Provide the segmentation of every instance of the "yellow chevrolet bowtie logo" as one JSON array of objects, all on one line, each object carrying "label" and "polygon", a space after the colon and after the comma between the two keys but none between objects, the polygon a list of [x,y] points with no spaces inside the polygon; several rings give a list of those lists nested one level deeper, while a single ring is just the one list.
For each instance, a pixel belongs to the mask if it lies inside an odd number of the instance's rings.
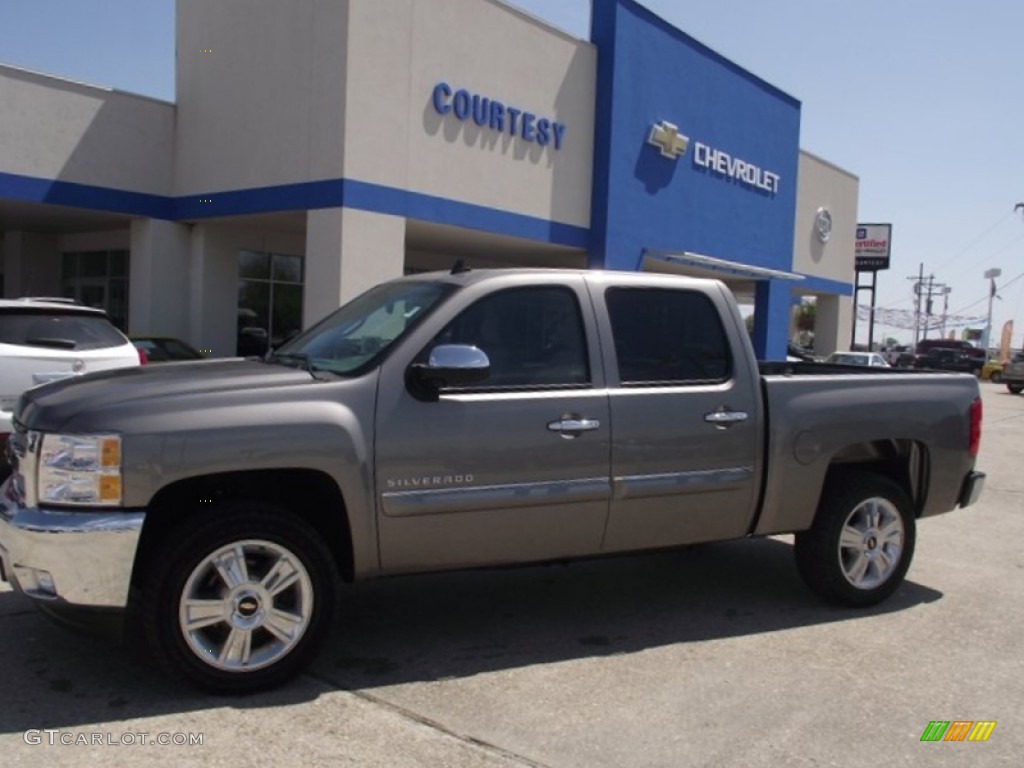
[{"label": "yellow chevrolet bowtie logo", "polygon": [[689,142],[689,138],[680,134],[677,126],[667,121],[662,121],[652,126],[648,139],[648,143],[658,148],[661,154],[666,157],[675,160],[686,152]]}]

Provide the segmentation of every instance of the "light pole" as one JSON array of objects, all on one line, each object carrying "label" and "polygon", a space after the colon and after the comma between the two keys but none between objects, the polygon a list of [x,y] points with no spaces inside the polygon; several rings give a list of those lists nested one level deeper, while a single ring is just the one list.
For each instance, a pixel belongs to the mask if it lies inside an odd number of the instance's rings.
[{"label": "light pole", "polygon": [[995,279],[1001,275],[1001,269],[997,268],[988,269],[984,274],[984,278],[990,280],[990,291],[988,303],[988,308],[986,324],[982,342],[982,346],[987,358],[991,333],[993,300],[996,294],[996,286]]},{"label": "light pole", "polygon": [[942,286],[942,292],[944,299],[942,321],[942,329],[941,334],[942,338],[946,338],[946,329],[948,312],[949,296],[952,290],[952,288],[948,286]]}]

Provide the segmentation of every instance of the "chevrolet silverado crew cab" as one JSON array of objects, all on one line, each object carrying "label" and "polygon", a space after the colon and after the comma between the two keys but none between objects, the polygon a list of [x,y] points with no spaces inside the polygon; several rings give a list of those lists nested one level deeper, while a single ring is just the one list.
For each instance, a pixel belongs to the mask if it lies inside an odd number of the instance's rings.
[{"label": "chevrolet silverado crew cab", "polygon": [[115,609],[168,669],[211,691],[246,692],[281,683],[302,668],[328,630],[342,583],[371,577],[650,550],[725,539],[796,532],[796,565],[810,588],[833,601],[863,607],[884,599],[900,586],[912,559],[917,520],[975,503],[985,479],[975,468],[981,425],[979,386],[974,376],[796,363],[758,363],[733,296],[721,282],[645,274],[527,270],[456,270],[388,281],[361,296],[264,358],[180,363],[95,374],[30,389],[18,401],[10,444],[14,473],[0,491],[0,558],[5,579],[50,612]]}]

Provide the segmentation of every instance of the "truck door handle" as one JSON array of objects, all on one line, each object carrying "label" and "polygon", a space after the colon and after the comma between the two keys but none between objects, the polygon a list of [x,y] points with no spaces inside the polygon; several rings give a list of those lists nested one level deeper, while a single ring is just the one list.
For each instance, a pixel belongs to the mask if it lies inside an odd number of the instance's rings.
[{"label": "truck door handle", "polygon": [[565,418],[547,423],[547,430],[559,433],[564,438],[571,439],[586,431],[593,431],[599,429],[600,425],[599,420],[582,418]]},{"label": "truck door handle", "polygon": [[747,412],[739,411],[734,411],[723,407],[714,411],[705,414],[704,420],[720,429],[725,429],[733,425],[747,420],[749,416]]}]

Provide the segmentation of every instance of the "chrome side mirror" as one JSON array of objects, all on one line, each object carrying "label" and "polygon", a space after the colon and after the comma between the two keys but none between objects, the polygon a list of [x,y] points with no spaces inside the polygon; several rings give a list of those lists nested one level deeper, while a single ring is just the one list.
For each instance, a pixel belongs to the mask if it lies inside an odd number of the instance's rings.
[{"label": "chrome side mirror", "polygon": [[464,387],[486,380],[490,372],[490,362],[485,352],[476,346],[457,344],[446,344],[433,347],[425,364],[414,364],[410,369],[410,382],[417,385],[416,390],[428,389],[434,397],[441,388]]}]

